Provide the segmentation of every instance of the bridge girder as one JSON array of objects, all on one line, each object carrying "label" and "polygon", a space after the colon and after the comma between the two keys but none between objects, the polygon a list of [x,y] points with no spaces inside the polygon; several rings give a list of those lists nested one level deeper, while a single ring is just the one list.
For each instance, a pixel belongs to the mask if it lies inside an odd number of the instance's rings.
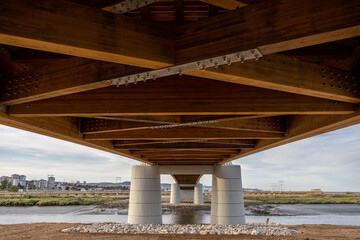
[{"label": "bridge girder", "polygon": [[[186,1],[176,5],[175,15],[166,21],[177,21],[175,28],[151,10],[158,7],[157,3],[124,15],[101,10],[113,1],[93,1],[86,6],[78,4],[76,0],[66,1],[40,0],[35,3],[24,0],[0,2],[0,44],[4,44],[0,53],[0,87],[0,123],[10,126],[81,144],[135,159],[153,165],[205,165],[222,164],[247,155],[326,132],[360,123],[359,107],[360,99],[359,65],[360,7],[359,1],[353,0],[346,1],[334,0],[321,1],[303,0],[259,1],[247,6],[239,1],[202,1],[197,4],[208,9],[208,15],[190,23],[183,21],[190,21],[183,8],[191,8]],[[179,76],[169,76],[117,87],[110,85],[109,79],[144,73],[155,69],[173,67],[183,63],[200,61],[257,48],[263,56],[258,60],[252,60],[187,72]]]}]

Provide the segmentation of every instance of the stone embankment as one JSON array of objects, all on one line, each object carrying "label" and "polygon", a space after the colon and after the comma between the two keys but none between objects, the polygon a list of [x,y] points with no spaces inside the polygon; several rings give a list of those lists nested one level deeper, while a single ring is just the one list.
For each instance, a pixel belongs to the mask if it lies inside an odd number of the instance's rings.
[{"label": "stone embankment", "polygon": [[116,223],[96,223],[89,225],[81,225],[81,226],[63,229],[62,232],[103,233],[122,234],[190,234],[213,235],[240,235],[238,234],[255,235],[280,236],[293,235],[301,233],[299,232],[288,228],[277,223],[249,223],[245,225],[222,225],[200,224],[189,225],[167,224],[162,225],[154,224],[138,224]]}]

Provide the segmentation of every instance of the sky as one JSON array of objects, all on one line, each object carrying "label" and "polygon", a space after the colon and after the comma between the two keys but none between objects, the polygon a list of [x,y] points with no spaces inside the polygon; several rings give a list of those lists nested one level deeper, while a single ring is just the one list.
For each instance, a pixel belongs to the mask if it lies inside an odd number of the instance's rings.
[{"label": "sky", "polygon": [[[270,190],[272,184],[283,180],[285,189],[295,191],[319,188],[325,191],[351,191],[360,192],[360,124],[354,126],[335,131],[299,141],[275,148],[233,161],[233,164],[240,164],[242,169],[242,180],[244,188],[258,188],[264,190]],[[76,144],[0,125],[0,176],[9,176],[16,173],[26,175],[28,180],[39,179],[46,179],[48,174],[53,174],[57,181],[115,182],[117,176],[123,181],[130,181],[131,175],[131,167],[140,163],[135,160]],[[201,182],[206,185],[211,185],[211,175],[202,176]],[[168,175],[161,176],[162,183],[174,183],[173,179]]]}]

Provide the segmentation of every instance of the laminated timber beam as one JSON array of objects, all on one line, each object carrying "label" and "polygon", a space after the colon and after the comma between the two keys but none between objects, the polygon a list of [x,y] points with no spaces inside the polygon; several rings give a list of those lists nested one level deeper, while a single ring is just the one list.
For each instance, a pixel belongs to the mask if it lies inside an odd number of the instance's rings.
[{"label": "laminated timber beam", "polygon": [[[0,7],[3,13],[0,19],[7,23],[0,26],[0,41],[7,44],[62,53],[118,63],[124,63],[149,68],[157,68],[172,65],[173,54],[171,45],[173,40],[166,38],[165,44],[157,39],[167,35],[168,30],[151,23],[144,23],[140,21],[67,2],[43,0],[35,4],[22,0],[1,2]],[[265,54],[287,50],[355,36],[359,36],[359,5],[357,1],[350,0],[340,4],[338,0],[327,1],[326,5],[332,10],[324,10],[322,1],[311,1],[304,3],[298,1],[283,0],[262,2],[213,18],[186,25],[179,30],[175,58],[187,47],[178,45],[187,44],[192,47],[186,54],[192,61],[207,58],[202,54],[218,51],[214,56],[258,47]],[[265,77],[248,78],[251,71],[245,77],[231,73],[225,74],[213,69],[209,71],[196,71],[190,74],[220,80],[233,82],[312,96],[321,97],[339,101],[359,103],[359,94],[354,94],[353,89],[346,91],[348,87],[340,86],[343,91],[339,91],[339,85],[334,83],[334,87],[317,77],[299,80],[299,76],[316,76],[306,70],[313,69],[303,65],[293,66],[295,61],[291,61],[294,70],[282,78],[272,80]],[[8,93],[1,94],[4,104],[17,104],[81,91],[89,89],[85,82],[83,88],[75,82],[75,86],[58,86],[45,95],[46,89],[38,86],[38,91],[33,91],[24,98],[19,95],[10,95],[10,100],[6,97]],[[130,60],[122,61],[118,51],[133,50],[130,54],[137,55],[141,54],[140,58],[146,58],[155,55],[147,51],[155,51],[158,46],[162,55],[167,52],[169,61],[161,66],[152,66],[138,59],[134,62]],[[127,33],[127,31],[138,31],[123,38],[119,37],[121,41],[130,41],[123,44],[124,48],[119,49],[121,44],[114,34]],[[274,59],[271,67],[276,76],[280,76],[285,72],[276,70],[284,65],[277,66],[273,63],[280,63]],[[305,70],[304,74],[298,74],[292,82],[283,81],[293,73],[297,73]],[[201,55],[197,57],[192,55],[196,49],[203,47],[200,51]],[[93,84],[90,88],[103,87],[103,83]],[[103,33],[93,37],[87,35],[97,31]],[[102,55],[116,54],[116,57],[103,58]],[[147,34],[147,38],[139,38],[137,34]],[[313,24],[307,24],[310,14]],[[141,40],[141,44],[128,36]],[[149,46],[144,43],[144,39],[149,40]],[[328,88],[321,88],[325,82]],[[57,19],[61,24],[53,24]],[[67,22],[75,22],[78,24],[67,24]],[[69,13],[76,13],[76,18]],[[229,46],[237,49],[228,50]],[[64,36],[72,36],[71,40]],[[289,21],[289,16],[295,16]],[[257,20],[265,18],[264,22]],[[272,51],[266,51],[266,46]],[[16,28],[10,26],[22,26]],[[259,69],[255,64],[254,68]]]},{"label": "laminated timber beam", "polygon": [[230,155],[239,154],[240,150],[225,149],[219,150],[206,148],[208,149],[192,150],[181,149],[175,150],[160,150],[162,149],[156,150],[132,150],[131,152],[134,156],[147,155],[152,155],[161,156],[174,154],[179,155],[202,155],[200,154],[206,155],[211,154],[220,155],[227,154],[225,155]]},{"label": "laminated timber beam", "polygon": [[143,21],[85,6],[64,1],[41,0],[37,1],[22,0],[0,1],[0,43],[16,46],[52,52],[87,58],[150,68],[161,68],[173,64],[173,42],[169,29],[157,24]]},{"label": "laminated timber beam", "polygon": [[[161,143],[165,144],[170,142],[168,141],[161,140],[163,141],[155,140],[117,140],[113,141],[113,143],[114,146],[120,146],[139,145],[143,145],[150,144]],[[234,145],[247,146],[251,146],[255,145],[255,140],[243,139],[216,139],[218,140],[205,141],[203,142],[213,143],[230,144]],[[186,141],[186,139],[183,139],[179,141]]]},{"label": "laminated timber beam", "polygon": [[284,117],[262,117],[264,118],[240,119],[242,120],[232,119],[228,119],[220,120],[213,122],[207,123],[201,126],[205,127],[214,128],[234,130],[238,130],[258,132],[279,133],[286,133],[286,122]]},{"label": "laminated timber beam", "polygon": [[230,66],[224,65],[217,68],[210,68],[205,71],[197,71],[189,72],[188,75],[235,83],[269,89],[310,96],[352,103],[360,103],[360,74],[324,66],[299,60],[293,57],[277,54],[273,54],[261,58],[257,61],[253,60],[245,63],[234,63]]},{"label": "laminated timber beam", "polygon": [[339,40],[359,36],[360,34],[360,2],[356,0],[341,1],[337,0],[318,1],[308,0],[270,0],[268,1],[258,1],[253,4],[246,7],[223,14],[181,26],[176,30],[175,57],[175,63],[179,64],[241,51],[251,49],[258,48],[263,55]]},{"label": "laminated timber beam", "polygon": [[174,174],[170,175],[172,176],[177,184],[195,184],[199,181],[202,176],[203,175],[185,175]]},{"label": "laminated timber beam", "polygon": [[136,145],[130,146],[132,145],[126,146],[116,146],[113,148],[119,150],[124,149],[133,151],[136,150],[168,150],[172,152],[180,150],[203,150],[205,151],[209,149],[212,150],[222,151],[223,150],[234,150],[238,151],[239,149],[246,148],[252,148],[253,146],[246,145],[242,146],[237,144],[232,145],[232,144],[211,143],[191,142],[186,142],[184,143],[176,143],[156,144]]},{"label": "laminated timber beam", "polygon": [[181,160],[170,160],[172,159],[166,160],[162,160],[150,159],[148,160],[154,163],[154,164],[161,165],[193,165],[214,165],[217,161],[205,160],[199,161],[201,160],[194,161],[196,162],[189,160],[191,161]]},{"label": "laminated timber beam", "polygon": [[16,62],[11,58],[11,54],[10,52],[5,46],[1,45],[0,46],[0,71],[3,76],[4,74],[6,78],[14,73],[18,73],[23,72],[25,71],[25,67],[20,64]]},{"label": "laminated timber beam", "polygon": [[204,2],[208,4],[223,8],[229,10],[234,10],[238,8],[241,8],[247,5],[247,4],[240,1],[234,0],[201,0],[199,1]]},{"label": "laminated timber beam", "polygon": [[184,76],[171,76],[173,77],[160,79],[155,81],[126,86],[122,86],[118,88],[114,86],[50,99],[15,105],[9,107],[9,114],[13,116],[29,117],[62,116],[76,116],[80,117],[93,116],[132,116],[155,115],[271,115],[302,114],[349,114],[355,111],[355,104],[340,102],[305,96],[235,84]]},{"label": "laminated timber beam", "polygon": [[177,124],[169,123],[164,124],[144,123],[125,121],[101,119],[87,118],[80,119],[81,123],[81,134],[93,134],[113,132],[132,131],[136,130],[155,129],[172,128],[190,126],[204,127],[211,128],[235,130],[242,130],[249,131],[262,132],[285,133],[285,124],[284,117],[253,118],[251,119],[241,119],[241,116],[239,120],[235,119],[237,118],[229,119],[210,120],[186,122]]},{"label": "laminated timber beam", "polygon": [[74,57],[69,59],[63,60],[55,64],[45,66],[40,68],[34,69],[9,76],[4,79],[0,93],[0,102],[6,105],[13,105],[65,95],[101,88],[109,86],[107,79],[123,75],[135,73],[141,68],[112,63]]},{"label": "laminated timber beam", "polygon": [[79,121],[81,121],[81,133],[84,134],[95,134],[102,133],[117,132],[128,131],[141,130],[148,129],[153,126],[159,126],[160,124],[151,123],[137,122],[127,121],[111,120],[105,119],[87,118],[83,118]]},{"label": "laminated timber beam", "polygon": [[214,155],[208,156],[204,155],[200,156],[175,156],[171,155],[165,156],[147,156],[143,155],[142,158],[147,159],[165,160],[171,159],[176,160],[216,160],[223,159],[229,157],[228,155]]},{"label": "laminated timber beam", "polygon": [[226,159],[223,161],[219,162],[219,164],[223,164],[234,160],[243,157],[259,152],[283,145],[289,143],[304,139],[310,137],[347,127],[358,124],[360,124],[360,112],[359,110],[354,113],[346,115],[319,115],[315,116],[311,115],[299,115],[291,116],[289,120],[289,134],[283,137],[283,139],[274,141],[272,140],[258,140],[257,145],[252,149],[244,149],[239,155]]},{"label": "laminated timber beam", "polygon": [[116,132],[93,134],[88,134],[84,135],[84,139],[89,140],[156,140],[181,140],[185,139],[189,140],[199,140],[204,139],[208,140],[219,139],[277,139],[281,138],[283,134],[281,133],[254,132],[248,131],[240,131],[224,129],[203,128],[195,127],[186,127],[182,128],[158,129],[152,129],[132,131]]},{"label": "laminated timber beam", "polygon": [[205,162],[207,163],[212,162],[213,164],[223,159],[219,158],[213,159],[205,159],[207,158],[201,159],[194,159],[196,160],[190,159],[174,159],[170,158],[166,159],[158,159],[154,158],[156,159],[149,159],[147,160],[151,161],[155,163],[159,163],[160,162],[164,164],[164,162],[180,162],[178,161],[189,163],[193,163],[195,165],[202,162],[205,163]]},{"label": "laminated timber beam", "polygon": [[171,152],[170,152],[166,155],[161,155],[151,154],[153,155],[146,154],[138,155],[142,158],[150,158],[155,159],[153,158],[160,159],[166,159],[170,158],[175,159],[200,159],[205,158],[203,159],[223,158],[227,158],[231,155],[224,154],[220,155],[221,154],[186,154],[188,155],[180,154],[171,154]]},{"label": "laminated timber beam", "polygon": [[216,139],[218,140],[213,140],[207,141],[213,143],[230,144],[236,145],[236,144],[244,146],[248,146],[252,147],[256,144],[256,140],[252,139]]},{"label": "laminated timber beam", "polygon": [[107,7],[112,6],[124,1],[125,0],[81,0],[83,1],[75,0],[68,0],[66,1],[73,2],[81,2],[82,5],[84,5],[95,8],[102,9],[106,8]]},{"label": "laminated timber beam", "polygon": [[99,119],[121,121],[125,121],[143,123],[147,123],[160,125],[171,124],[179,124],[192,122],[207,121],[212,121],[239,120],[257,118],[267,117],[271,117],[271,115],[240,115],[242,116],[234,115],[182,115],[158,115],[154,116],[148,115],[142,116],[127,116],[125,117],[121,116],[113,117],[105,116],[91,117],[94,119]]},{"label": "laminated timber beam", "polygon": [[176,151],[168,150],[169,151],[161,150],[154,151],[148,150],[141,151],[137,150],[131,150],[132,155],[140,157],[146,159],[155,159],[159,160],[168,159],[181,159],[185,160],[196,159],[226,159],[233,156],[234,155],[239,154],[240,150],[234,150],[224,149],[218,150],[206,151],[206,149],[202,149],[201,151],[195,150],[178,150]]},{"label": "laminated timber beam", "polygon": [[118,146],[126,146],[141,145],[152,144],[163,143],[167,141],[155,140],[116,140],[112,142],[115,147]]},{"label": "laminated timber beam", "polygon": [[[360,85],[358,82],[360,78],[359,74],[310,63],[286,56],[273,54],[259,59],[258,61],[248,61],[243,64],[239,63],[235,63],[230,66],[224,65],[217,68],[209,68],[205,71],[198,71],[188,72],[189,75],[228,82],[305,95],[352,103],[360,103]],[[79,58],[70,58],[62,61],[55,65],[43,67],[4,78],[3,86],[0,91],[0,102],[6,105],[11,105],[24,103],[92,90],[109,86],[107,80],[112,78],[146,71],[147,69]],[[178,78],[176,75],[165,78],[169,80]]]},{"label": "laminated timber beam", "polygon": [[90,118],[97,119],[111,120],[120,121],[126,121],[144,123],[148,123],[161,125],[170,124],[179,124],[191,122],[207,121],[218,120],[220,121],[225,120],[235,120],[248,119],[264,117],[271,117],[271,115],[244,115],[240,116],[234,115],[223,115],[225,116],[219,115],[215,116],[211,115],[183,115],[185,116],[179,115],[165,115],[161,116],[157,115],[156,116],[146,115],[141,116],[118,116],[114,117],[108,116],[95,116]]}]

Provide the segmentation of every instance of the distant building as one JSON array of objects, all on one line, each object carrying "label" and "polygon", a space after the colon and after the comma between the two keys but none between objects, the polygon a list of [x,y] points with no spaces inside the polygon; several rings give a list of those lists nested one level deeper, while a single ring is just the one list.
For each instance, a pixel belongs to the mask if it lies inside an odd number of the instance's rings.
[{"label": "distant building", "polygon": [[17,174],[13,174],[12,173],[11,178],[15,178],[20,179],[20,175]]},{"label": "distant building", "polygon": [[20,179],[19,178],[9,177],[11,178],[7,178],[10,183],[14,186],[18,186],[20,182]]},{"label": "distant building", "polygon": [[12,174],[11,176],[12,178],[16,178],[20,179],[20,175],[16,174]]},{"label": "distant building", "polygon": [[48,175],[48,179],[47,186],[48,189],[55,189],[56,185],[55,184],[55,177],[52,175]]},{"label": "distant building", "polygon": [[20,184],[21,186],[25,186],[26,184],[26,176],[24,175],[20,175]]},{"label": "distant building", "polygon": [[46,189],[47,187],[47,180],[42,179],[38,182],[40,182],[40,189]]},{"label": "distant building", "polygon": [[33,182],[35,189],[40,189],[41,187],[41,185],[40,180],[34,180]]},{"label": "distant building", "polygon": [[60,182],[55,182],[55,186],[54,189],[57,190],[61,190],[62,188],[62,183]]},{"label": "distant building", "polygon": [[26,177],[25,175],[13,174],[12,173],[10,180],[11,178],[12,184],[12,185],[16,185],[17,187],[17,185],[24,186],[26,185]]}]

